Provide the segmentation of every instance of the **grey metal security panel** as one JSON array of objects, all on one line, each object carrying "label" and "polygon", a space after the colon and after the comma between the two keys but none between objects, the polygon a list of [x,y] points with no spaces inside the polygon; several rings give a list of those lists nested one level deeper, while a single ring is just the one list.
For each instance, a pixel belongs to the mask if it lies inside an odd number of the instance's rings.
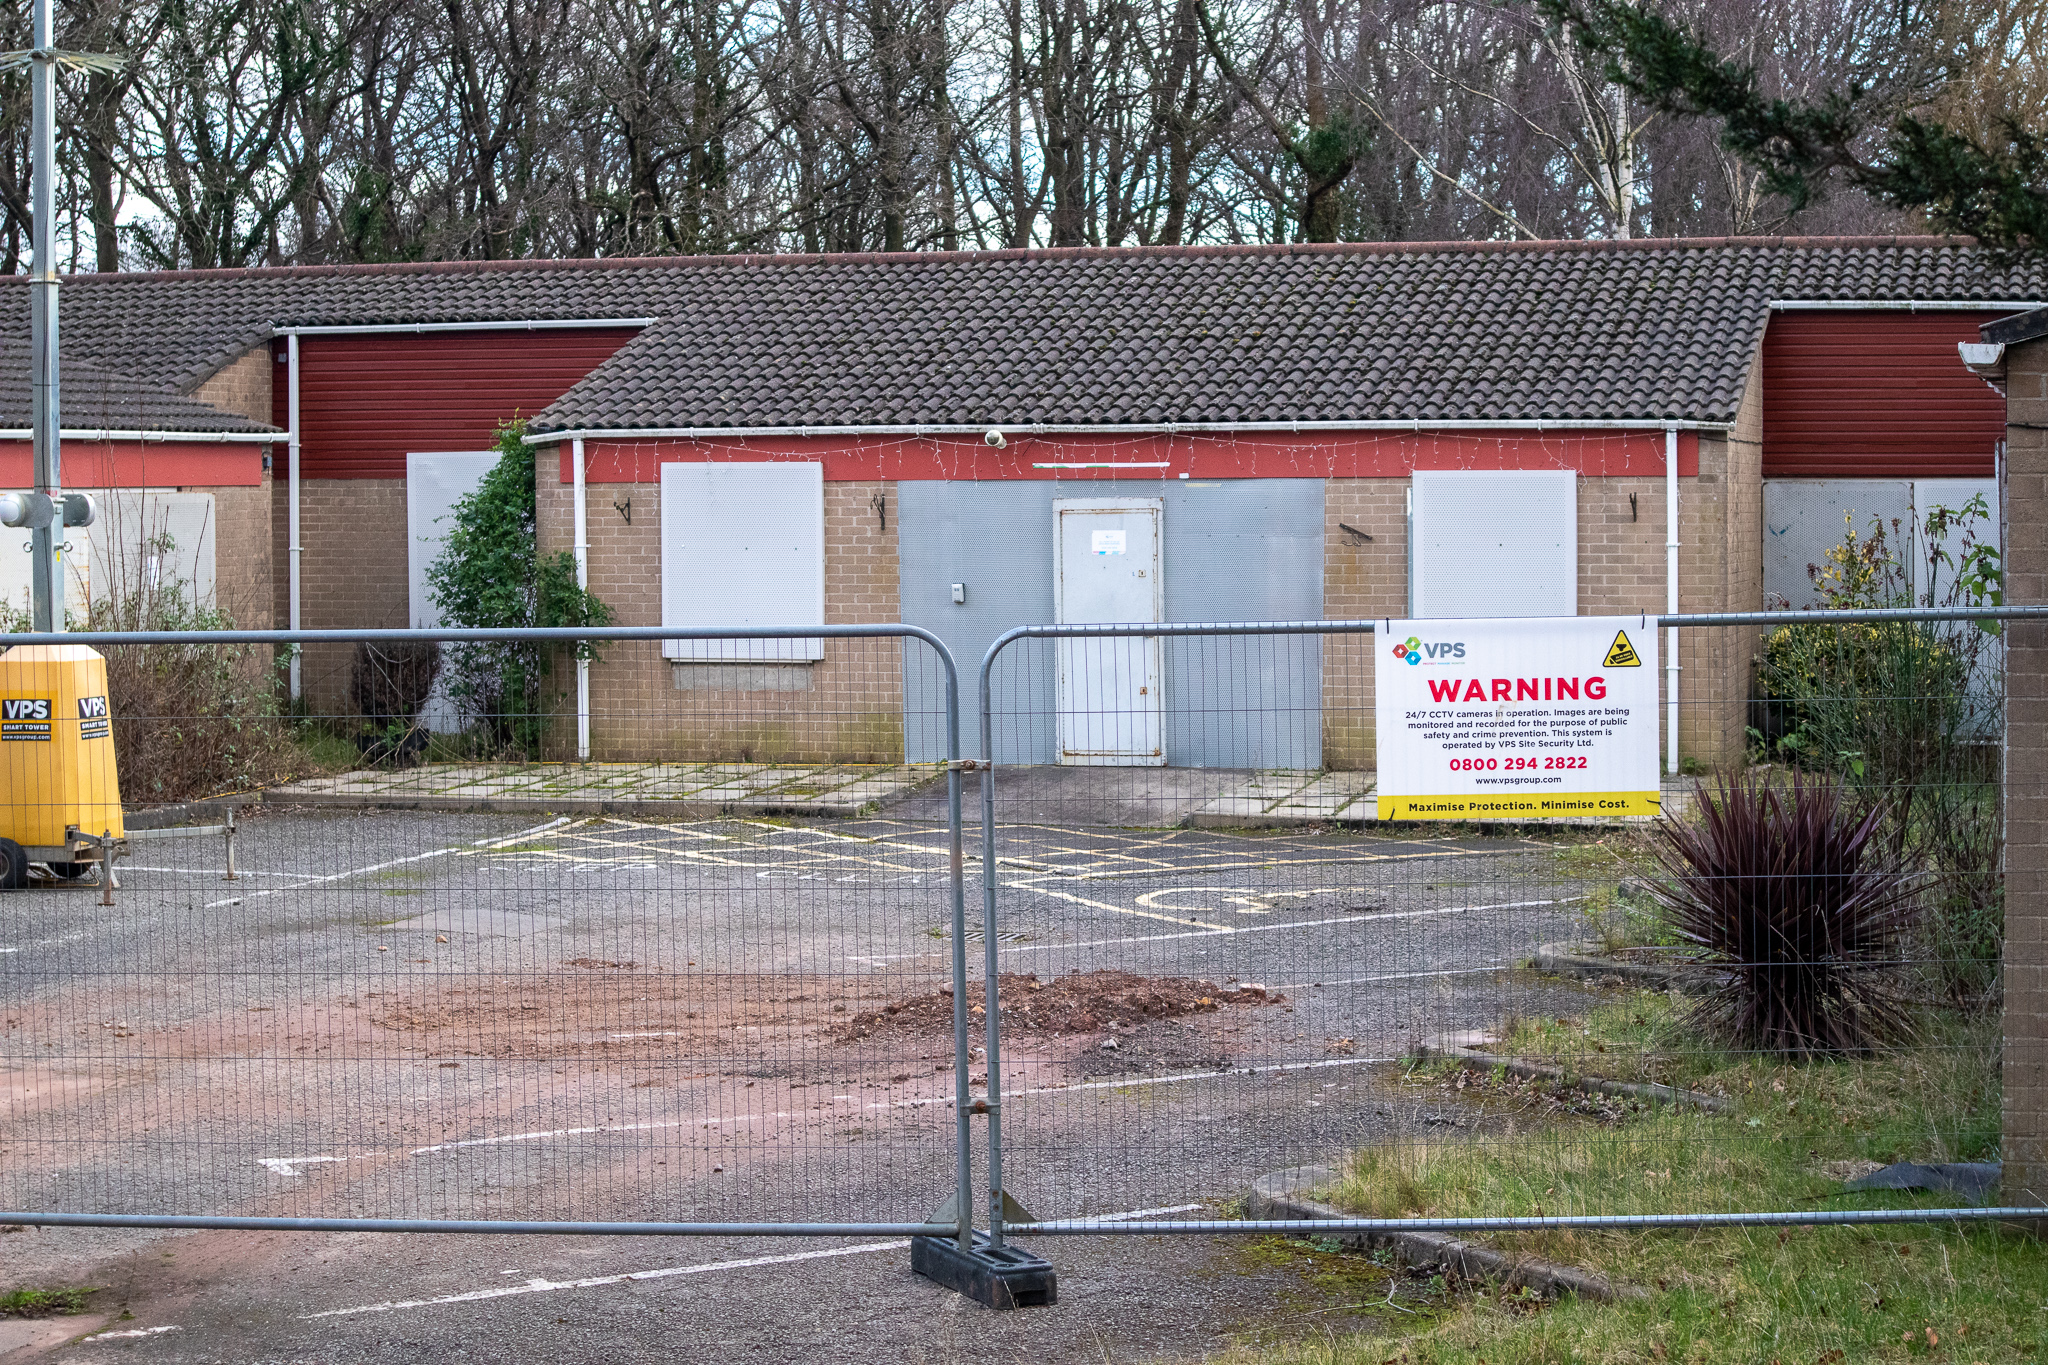
[{"label": "grey metal security panel", "polygon": [[[937,632],[961,661],[966,680],[993,641],[1010,627],[1054,621],[1054,538],[1046,534],[1055,500],[1161,500],[1161,552],[1165,621],[1307,620],[1323,615],[1324,484],[1315,479],[1151,480],[904,481],[897,484],[887,525],[898,546],[903,620]],[[1163,641],[1165,752],[1175,767],[1314,769],[1322,760],[1322,641],[1316,637],[1179,637]],[[1005,765],[1052,763],[1058,758],[1056,651],[1051,641],[1025,641],[1006,650],[993,672],[995,757]],[[942,758],[943,695],[927,652],[905,650],[905,748],[916,762]],[[951,585],[961,582],[965,602],[953,601]],[[973,724],[964,739],[979,752]]]},{"label": "grey metal security panel", "polygon": [[1509,470],[1505,471],[1417,471],[1413,476],[1412,614],[1417,618],[1570,616],[1577,615],[1577,474],[1568,470]]},{"label": "grey metal security panel", "polygon": [[[785,462],[661,464],[662,624],[669,627],[803,625],[824,624],[824,525],[821,463]],[[823,658],[822,638],[754,641],[667,641],[664,657],[683,661],[814,660]]]},{"label": "grey metal security panel", "polygon": [[1766,607],[1812,608],[1819,600],[1810,571],[1828,567],[1828,552],[1842,545],[1851,527],[1859,538],[1868,538],[1873,523],[1880,523],[1890,537],[1894,521],[1905,531],[1913,520],[1913,485],[1902,480],[1769,480],[1764,484],[1764,590]]},{"label": "grey metal security panel", "polygon": [[[1952,514],[1937,544],[1920,544],[1914,556],[1914,589],[1919,600],[1943,606],[1954,593],[1953,567],[1973,546],[2001,546],[1999,492],[1996,479],[1927,479],[1913,481],[1914,524],[1923,540],[1927,537],[1930,517],[1941,508]],[[1983,516],[1962,515],[1982,498]]]},{"label": "grey metal security panel", "polygon": [[[1077,765],[1164,766],[1162,669],[1160,641],[1141,637],[1098,637],[1058,641],[1058,762]],[[1064,499],[1054,501],[1056,622],[1063,624],[1150,623],[1162,620],[1164,599],[1160,550],[1161,499]]]}]

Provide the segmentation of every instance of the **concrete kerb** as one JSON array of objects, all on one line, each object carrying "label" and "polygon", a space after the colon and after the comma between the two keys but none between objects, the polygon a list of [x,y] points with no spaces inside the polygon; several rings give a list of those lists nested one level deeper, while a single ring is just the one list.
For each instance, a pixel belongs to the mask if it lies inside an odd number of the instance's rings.
[{"label": "concrete kerb", "polygon": [[[1443,1268],[1470,1279],[1499,1283],[1508,1289],[1525,1288],[1550,1299],[1569,1294],[1600,1302],[1648,1298],[1647,1289],[1618,1283],[1594,1272],[1530,1257],[1522,1257],[1439,1233],[1346,1231],[1325,1234],[1349,1249],[1363,1251],[1390,1247],[1404,1265]],[[1352,1216],[1309,1197],[1303,1192],[1328,1187],[1338,1179],[1337,1171],[1327,1166],[1302,1166],[1272,1173],[1255,1180],[1245,1196],[1246,1217],[1253,1220],[1336,1221]],[[1312,1227],[1303,1229],[1303,1237],[1317,1236]]]},{"label": "concrete kerb", "polygon": [[1500,1071],[1529,1079],[1544,1080],[1580,1092],[1635,1099],[1716,1113],[1733,1113],[1734,1103],[1723,1097],[1661,1084],[1628,1082],[1568,1073],[1563,1067],[1482,1052],[1440,1039],[1423,1041],[1415,1050],[1419,1059],[1446,1061],[1479,1075]]},{"label": "concrete kerb", "polygon": [[1721,983],[1713,974],[1699,968],[1644,962],[1631,962],[1595,955],[1593,943],[1574,942],[1540,944],[1524,965],[1536,971],[1596,982],[1614,980],[1645,989],[1699,995],[1715,990]]}]

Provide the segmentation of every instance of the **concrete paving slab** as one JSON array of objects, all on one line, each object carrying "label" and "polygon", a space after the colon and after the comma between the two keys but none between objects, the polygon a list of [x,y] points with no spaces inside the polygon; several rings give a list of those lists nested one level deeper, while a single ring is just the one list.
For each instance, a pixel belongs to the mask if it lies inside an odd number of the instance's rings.
[{"label": "concrete paving slab", "polygon": [[427,765],[398,772],[363,771],[305,779],[264,790],[261,801],[274,805],[379,807],[462,812],[546,812],[693,819],[728,814],[858,815],[878,803],[932,783],[943,770],[929,765],[802,765],[738,764],[674,765],[482,764]]},{"label": "concrete paving slab", "polygon": [[[1001,768],[996,772],[995,791],[998,823],[1160,828],[1181,827],[1192,814],[1242,785],[1249,775],[1245,770],[1037,765]],[[942,781],[908,799],[886,802],[889,813],[904,819],[944,820],[947,795]],[[962,783],[963,812],[970,823],[980,823],[981,774],[967,774]]]}]

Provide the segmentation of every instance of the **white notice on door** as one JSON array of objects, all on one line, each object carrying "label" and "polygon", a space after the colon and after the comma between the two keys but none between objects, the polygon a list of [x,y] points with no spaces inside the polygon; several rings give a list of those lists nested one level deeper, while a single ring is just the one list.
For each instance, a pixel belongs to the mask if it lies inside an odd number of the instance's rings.
[{"label": "white notice on door", "polygon": [[1123,555],[1127,553],[1126,532],[1122,529],[1096,529],[1091,532],[1091,552],[1097,555]]}]

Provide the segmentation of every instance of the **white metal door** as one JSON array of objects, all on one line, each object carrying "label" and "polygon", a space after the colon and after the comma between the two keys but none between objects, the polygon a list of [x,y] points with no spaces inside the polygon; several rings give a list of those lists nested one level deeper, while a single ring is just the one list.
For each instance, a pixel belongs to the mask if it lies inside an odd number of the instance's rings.
[{"label": "white metal door", "polygon": [[[1119,636],[1057,640],[1059,762],[1072,765],[1164,766],[1162,656],[1159,639]],[[1162,499],[1078,499],[1055,501],[1055,610],[1058,623],[1154,623],[1163,618],[1160,542]]]}]

